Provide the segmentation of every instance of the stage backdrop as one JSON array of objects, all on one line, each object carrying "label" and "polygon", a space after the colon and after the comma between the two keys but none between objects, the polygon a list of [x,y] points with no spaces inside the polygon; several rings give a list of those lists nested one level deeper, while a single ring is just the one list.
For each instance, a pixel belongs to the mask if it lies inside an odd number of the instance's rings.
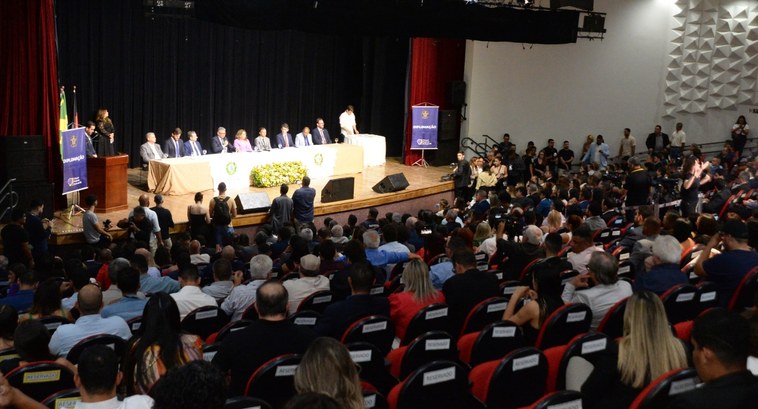
[{"label": "stage backdrop", "polygon": [[[239,128],[246,129],[250,138],[256,136],[258,127],[267,127],[270,138],[275,136],[282,122],[288,122],[293,135],[304,126],[314,127],[316,117],[323,117],[333,136],[339,132],[338,118],[348,104],[355,105],[359,130],[387,136],[387,155],[400,156],[402,149],[405,108],[405,85],[409,45],[408,38],[384,37],[339,36],[291,31],[257,31],[223,26],[199,20],[145,16],[142,1],[104,0],[56,1],[59,66],[59,83],[69,89],[76,84],[81,121],[91,120],[98,107],[107,107],[115,126],[116,150],[130,154],[132,167],[139,165],[139,148],[147,131],[155,131],[161,145],[178,126],[184,131],[196,130],[204,148],[209,149],[211,137],[218,126],[224,126],[232,137]],[[318,21],[303,21],[302,24],[318,24]]]}]

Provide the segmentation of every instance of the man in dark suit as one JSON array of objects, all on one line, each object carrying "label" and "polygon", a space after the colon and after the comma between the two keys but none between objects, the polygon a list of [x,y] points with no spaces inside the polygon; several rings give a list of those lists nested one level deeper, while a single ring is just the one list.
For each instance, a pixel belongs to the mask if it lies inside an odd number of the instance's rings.
[{"label": "man in dark suit", "polygon": [[233,152],[235,151],[233,144],[228,141],[226,137],[226,129],[223,127],[219,127],[217,130],[217,134],[212,139],[211,151],[212,153]]},{"label": "man in dark suit", "polygon": [[452,257],[455,275],[446,281],[443,286],[443,290],[449,309],[449,318],[452,334],[458,335],[469,312],[480,302],[488,298],[498,296],[499,290],[497,280],[493,274],[478,270],[476,266],[476,258],[473,252],[467,248],[455,250]]},{"label": "man in dark suit", "polygon": [[468,187],[471,181],[470,177],[471,175],[471,169],[469,163],[465,158],[465,154],[460,150],[457,154],[457,164],[453,172],[454,189],[456,198],[468,199],[470,196],[467,195]]},{"label": "man in dark suit", "polygon": [[184,144],[184,150],[185,156],[200,156],[205,154],[201,145],[199,141],[198,142],[198,137],[195,131],[188,131],[188,140]]},{"label": "man in dark suit", "polygon": [[669,149],[670,145],[670,141],[669,137],[666,133],[662,133],[662,129],[660,125],[656,125],[655,128],[654,133],[649,134],[646,140],[646,146],[648,149],[648,153],[664,153]]},{"label": "man in dark suit", "polygon": [[282,123],[281,128],[281,132],[276,135],[277,147],[280,148],[293,147],[295,146],[293,137],[289,132],[289,127],[287,123]]},{"label": "man in dark suit", "polygon": [[316,123],[316,127],[313,133],[313,143],[316,145],[327,144],[331,144],[332,140],[328,130],[324,128],[324,120],[321,118],[317,118]]},{"label": "man in dark suit", "polygon": [[181,140],[181,134],[182,132],[180,128],[176,128],[172,133],[170,138],[166,140],[163,147],[163,151],[168,155],[168,158],[179,158],[185,156],[184,144]]}]

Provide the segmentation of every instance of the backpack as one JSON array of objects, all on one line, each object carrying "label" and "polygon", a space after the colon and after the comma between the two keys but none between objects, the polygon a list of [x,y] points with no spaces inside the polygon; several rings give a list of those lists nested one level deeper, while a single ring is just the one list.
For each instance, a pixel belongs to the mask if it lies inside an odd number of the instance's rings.
[{"label": "backpack", "polygon": [[227,226],[231,221],[231,216],[230,209],[228,203],[229,197],[225,197],[223,200],[217,197],[214,197],[214,212],[212,220],[214,225]]}]

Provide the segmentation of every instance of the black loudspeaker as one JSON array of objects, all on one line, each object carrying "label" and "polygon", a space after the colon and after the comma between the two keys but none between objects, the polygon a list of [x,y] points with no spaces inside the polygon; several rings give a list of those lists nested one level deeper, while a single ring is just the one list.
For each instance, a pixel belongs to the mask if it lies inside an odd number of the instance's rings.
[{"label": "black loudspeaker", "polygon": [[265,192],[250,192],[239,194],[234,198],[238,214],[244,214],[268,212],[271,202]]},{"label": "black loudspeaker", "polygon": [[385,193],[394,192],[398,191],[403,190],[409,186],[409,184],[406,178],[403,173],[396,173],[398,174],[388,175],[378,183],[371,188],[378,193]]},{"label": "black loudspeaker", "polygon": [[[19,183],[17,182],[12,184],[12,190],[15,194],[11,200],[2,203],[2,209],[12,204],[25,210],[28,210],[32,200],[40,200],[44,205],[43,217],[52,219],[55,210],[54,199],[54,183],[40,182],[31,183],[25,182]],[[10,211],[6,216],[0,223],[6,223],[10,222]]]},{"label": "black loudspeaker", "polygon": [[465,101],[466,85],[465,81],[451,81],[449,84],[449,91],[448,96],[449,104],[453,107],[460,107],[464,105]]},{"label": "black loudspeaker", "polygon": [[440,110],[439,125],[438,141],[446,141],[457,140],[458,120],[458,111],[454,110]]},{"label": "black loudspeaker", "polygon": [[47,158],[45,152],[44,142],[41,135],[33,135],[31,136],[8,136],[0,137],[0,187],[9,179],[14,178],[19,182],[43,182],[47,180]]},{"label": "black loudspeaker", "polygon": [[459,127],[458,123],[459,115],[457,110],[441,110],[440,115],[438,131],[438,149],[427,151],[427,161],[434,166],[445,166],[456,161],[456,154],[459,149]]},{"label": "black loudspeaker", "polygon": [[344,177],[346,178],[331,179],[324,187],[321,191],[321,202],[326,203],[344,200],[349,200],[354,198],[354,177]]}]

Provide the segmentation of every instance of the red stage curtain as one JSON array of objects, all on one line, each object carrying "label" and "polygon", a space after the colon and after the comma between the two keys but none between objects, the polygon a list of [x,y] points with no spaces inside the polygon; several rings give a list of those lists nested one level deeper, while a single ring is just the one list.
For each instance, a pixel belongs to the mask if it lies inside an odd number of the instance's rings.
[{"label": "red stage curtain", "polygon": [[411,115],[410,106],[424,102],[439,105],[441,110],[448,108],[447,90],[451,81],[463,79],[465,52],[465,40],[449,39],[413,38],[411,46],[411,66],[408,117],[406,127],[406,136],[404,154],[404,164],[410,165],[421,157],[420,151],[411,150]]},{"label": "red stage curtain", "polygon": [[42,135],[46,142],[48,158],[49,179],[54,180],[60,165],[58,138],[59,125],[56,36],[53,0],[1,0],[0,5],[0,73],[0,136],[17,135]]}]

